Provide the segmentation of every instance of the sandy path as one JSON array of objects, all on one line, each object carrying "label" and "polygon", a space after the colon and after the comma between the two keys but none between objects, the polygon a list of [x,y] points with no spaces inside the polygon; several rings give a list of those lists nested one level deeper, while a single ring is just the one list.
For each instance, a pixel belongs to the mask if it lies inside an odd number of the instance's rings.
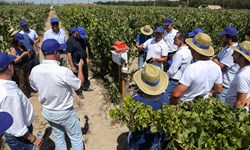
[{"label": "sandy path", "polygon": [[[89,130],[87,134],[83,136],[85,143],[85,148],[88,150],[114,150],[116,149],[123,150],[127,149],[126,140],[125,141],[126,136],[125,132],[129,131],[125,126],[121,127],[120,125],[111,125],[111,121],[108,115],[108,110],[112,104],[107,104],[104,99],[103,94],[103,89],[106,89],[103,86],[102,80],[91,78],[92,74],[90,71],[90,75],[91,88],[93,91],[83,92],[85,99],[79,99],[79,97],[75,95],[74,104],[75,109],[78,115],[81,120],[81,124],[83,127],[85,120],[83,119],[86,114],[89,118]],[[47,121],[43,117],[41,113],[42,111],[41,105],[38,100],[38,94],[33,94],[30,100],[32,103],[36,114],[34,124],[33,122],[34,130],[36,134],[38,129],[45,129],[48,125]],[[50,21],[49,23],[51,17],[56,17],[55,12],[51,11],[49,14],[49,16],[44,28],[45,31],[50,29]],[[43,35],[40,36],[41,41],[43,41]],[[41,60],[43,58],[42,53],[40,56]],[[60,26],[64,24],[60,22]],[[38,44],[41,45],[41,42]]]}]

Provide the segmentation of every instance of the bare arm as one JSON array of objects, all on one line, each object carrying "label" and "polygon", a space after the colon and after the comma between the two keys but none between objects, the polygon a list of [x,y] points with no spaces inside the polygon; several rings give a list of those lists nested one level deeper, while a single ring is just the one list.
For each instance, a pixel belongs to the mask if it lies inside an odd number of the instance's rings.
[{"label": "bare arm", "polygon": [[81,87],[83,85],[84,79],[83,71],[82,68],[83,70],[83,65],[84,63],[82,59],[80,59],[80,62],[78,64],[79,71],[78,72],[78,78],[79,78],[81,82]]},{"label": "bare arm", "polygon": [[37,37],[34,42],[35,44],[35,45],[39,43],[40,42],[40,38],[38,37]]},{"label": "bare arm", "polygon": [[153,58],[153,62],[166,62],[167,60],[167,56],[163,56],[160,58]]},{"label": "bare arm", "polygon": [[180,98],[181,97],[183,96],[185,92],[188,88],[189,87],[182,84],[180,82],[172,92],[170,99],[170,103],[168,104],[173,105],[177,105]]},{"label": "bare arm", "polygon": [[221,70],[227,69],[226,68],[227,66],[220,62],[218,57],[216,57],[212,59],[216,64],[220,66]]},{"label": "bare arm", "polygon": [[27,132],[23,137],[28,140],[32,143],[37,147],[40,147],[41,145],[42,139],[40,138],[36,138],[36,136],[29,132]]},{"label": "bare arm", "polygon": [[[21,61],[23,57],[27,56],[29,53],[30,52],[27,51],[23,52],[21,56],[17,57],[14,61],[16,63],[20,62]],[[16,56],[17,55],[16,52],[15,48],[11,48],[10,50],[10,54]]]},{"label": "bare arm", "polygon": [[241,93],[237,92],[237,99],[234,107],[241,107],[242,106],[243,107],[247,101],[246,97],[247,99],[247,93]]},{"label": "bare arm", "polygon": [[222,86],[222,82],[221,84],[214,84],[214,85],[211,91],[209,92],[214,93],[218,94],[222,92],[223,84]]}]

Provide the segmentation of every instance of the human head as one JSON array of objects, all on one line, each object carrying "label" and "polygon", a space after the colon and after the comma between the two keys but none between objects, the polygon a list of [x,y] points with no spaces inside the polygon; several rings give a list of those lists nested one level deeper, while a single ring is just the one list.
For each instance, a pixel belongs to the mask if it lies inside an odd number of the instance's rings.
[{"label": "human head", "polygon": [[20,23],[21,28],[25,31],[29,31],[28,24],[25,20],[21,20]]},{"label": "human head", "polygon": [[154,31],[156,35],[155,34],[156,41],[160,41],[162,38],[163,40],[164,30],[162,26],[158,26],[155,31]]},{"label": "human head", "polygon": [[147,36],[150,35],[154,34],[153,33],[153,29],[148,25],[144,25],[146,26],[140,28],[141,33]]},{"label": "human head", "polygon": [[16,58],[17,57],[12,55],[8,55],[4,53],[2,53],[0,51],[0,74],[1,74],[5,73],[10,79],[13,76],[14,72],[14,70],[13,63]]},{"label": "human head", "polygon": [[199,28],[197,28],[191,32],[188,33],[189,37],[193,38],[196,34],[200,33],[204,33],[203,29]]},{"label": "human head", "polygon": [[76,29],[75,27],[70,27],[69,30],[69,36],[73,35],[75,33]]},{"label": "human head", "polygon": [[185,40],[189,37],[188,36],[187,32],[177,32],[177,33],[174,39],[174,45],[178,45],[176,46],[180,47],[184,45],[186,45],[186,44]]},{"label": "human head", "polygon": [[237,42],[237,33],[238,33],[237,29],[231,26],[227,26],[229,27],[225,27],[222,32],[221,30],[219,33],[221,36],[221,41],[222,41],[224,45],[229,45],[233,42]]},{"label": "human head", "polygon": [[239,44],[240,45],[234,46],[229,47],[232,48],[234,51],[233,56],[232,54],[235,63],[239,63],[241,61],[246,61],[248,64],[250,61],[250,41],[244,41]]},{"label": "human head", "polygon": [[172,18],[166,18],[165,22],[164,23],[166,31],[169,32],[172,30],[173,26],[173,22]]},{"label": "human head", "polygon": [[0,123],[1,121],[0,126],[0,135],[2,135],[13,123],[13,119],[11,115],[7,112],[5,112],[1,111],[0,114]]},{"label": "human head", "polygon": [[13,35],[13,38],[15,42],[14,42],[16,46],[19,46],[17,45],[22,46],[25,41],[23,34],[19,33],[17,33]]},{"label": "human head", "polygon": [[51,18],[50,21],[53,32],[54,32],[58,33],[59,31],[59,20],[56,18]]},{"label": "human head", "polygon": [[42,44],[41,48],[44,56],[50,55],[54,55],[54,57],[57,61],[60,57],[61,50],[65,49],[66,48],[65,45],[67,44],[59,44],[59,42],[57,40],[53,39],[46,39]]},{"label": "human head", "polygon": [[77,37],[78,39],[83,38],[81,39],[86,39],[87,37],[85,32],[85,28],[81,27],[77,27],[76,29]]},{"label": "human head", "polygon": [[158,95],[164,92],[168,85],[168,77],[166,73],[155,66],[151,64],[148,64],[143,68],[134,73],[133,77],[137,85],[142,92],[148,95]]},{"label": "human head", "polygon": [[[212,40],[210,36],[204,33],[199,33],[193,38],[189,38],[185,40],[187,44],[188,44],[192,53],[192,56],[194,51],[195,52],[201,55],[209,58],[210,57],[214,55],[214,50],[212,46],[211,47],[212,43]],[[196,59],[200,59],[198,58],[196,58],[193,56]]]}]

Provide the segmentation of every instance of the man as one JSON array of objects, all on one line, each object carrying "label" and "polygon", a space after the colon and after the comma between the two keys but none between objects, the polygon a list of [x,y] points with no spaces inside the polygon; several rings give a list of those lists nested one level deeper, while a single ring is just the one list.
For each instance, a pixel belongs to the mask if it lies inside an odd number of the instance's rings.
[{"label": "man", "polygon": [[[80,59],[83,59],[85,65],[83,66],[84,82],[83,86],[83,90],[88,90],[90,85],[90,82],[88,78],[88,69],[89,57],[88,44],[86,40],[85,41],[86,37],[85,30],[83,27],[78,27],[74,33],[72,35],[66,42],[67,46],[66,53],[67,51],[68,60],[70,67],[74,74],[77,74],[78,70],[79,72],[79,67],[75,64],[79,63]],[[76,91],[77,95],[83,98],[81,89],[80,91]]]},{"label": "man", "polygon": [[230,49],[231,46],[236,46],[238,45],[237,40],[237,30],[233,27],[229,26],[225,28],[224,29],[224,30],[218,33],[223,36],[221,36],[221,40],[225,46],[223,50],[219,52],[219,54],[215,57],[213,59],[214,62],[219,65],[222,71],[223,90],[221,94],[214,94],[213,96],[225,102],[225,97],[228,91],[230,84],[239,68],[239,65],[236,63],[234,63],[233,57],[232,55],[234,51],[231,47]]},{"label": "man", "polygon": [[4,112],[0,110],[0,123],[1,121],[0,128],[0,150],[1,150],[2,146],[2,137],[4,133],[13,123],[13,119],[11,115],[9,113],[5,112]]},{"label": "man", "polygon": [[32,68],[40,63],[39,60],[39,51],[37,45],[40,40],[38,36],[38,35],[35,30],[30,29],[27,22],[25,20],[21,20],[20,23],[20,25],[22,29],[19,33],[23,34],[24,38],[24,43],[23,43],[27,50],[31,49],[31,54],[32,54],[30,59],[29,62],[30,69],[32,69]]},{"label": "man", "polygon": [[183,73],[187,66],[191,63],[192,57],[191,51],[189,49],[185,41],[186,38],[188,38],[188,34],[185,32],[177,32],[176,36],[174,39],[174,44],[177,45],[178,49],[178,50],[175,54],[172,59],[172,63],[167,73],[169,77],[169,84],[166,91],[168,94],[169,97],[172,91],[177,85]]},{"label": "man", "polygon": [[171,95],[170,102],[170,104],[175,105],[177,104],[180,99],[181,102],[190,101],[191,101],[198,97],[202,97],[204,98],[208,97],[209,90],[210,91],[214,93],[221,93],[222,89],[222,75],[221,70],[218,65],[216,65],[212,60],[211,62],[210,57],[214,55],[214,49],[211,47],[212,41],[209,35],[203,33],[199,33],[193,38],[189,38],[185,40],[187,44],[188,44],[192,54],[193,58],[197,60],[195,63],[189,65],[185,70],[180,80],[179,79],[179,83],[173,91]]},{"label": "man", "polygon": [[76,90],[80,89],[84,79],[82,71],[83,62],[81,58],[79,65],[78,79],[73,73],[73,72],[66,67],[60,66],[58,61],[60,57],[61,49],[64,49],[66,47],[61,47],[57,40],[53,39],[48,39],[43,42],[41,47],[44,57],[44,59],[41,64],[33,68],[31,72],[30,79],[30,83],[32,88],[39,93],[39,100],[43,107],[43,115],[48,121],[52,128],[54,136],[56,147],[57,150],[66,150],[66,143],[64,137],[65,131],[70,138],[72,145],[73,150],[83,150],[83,144],[80,123],[73,107],[73,96],[71,88]]},{"label": "man", "polygon": [[149,25],[145,25],[145,26],[140,28],[141,33],[138,35],[137,36],[135,41],[136,43],[135,47],[139,50],[138,63],[138,69],[141,69],[142,68],[144,63],[146,59],[146,55],[147,51],[145,48],[143,51],[141,51],[138,49],[140,45],[147,41],[149,39],[153,37],[152,34],[153,34],[153,30]]},{"label": "man", "polygon": [[[51,26],[52,28],[45,32],[44,35],[44,42],[47,39],[56,39],[59,43],[60,44],[65,44],[66,42],[66,35],[64,31],[64,30],[59,27],[59,20],[56,18],[51,18],[50,20]],[[61,65],[67,67],[67,55],[64,53],[63,52],[60,56],[60,60],[59,60]]]},{"label": "man", "polygon": [[229,47],[234,50],[233,54],[233,58],[234,62],[238,64],[240,68],[237,72],[234,78],[231,83],[225,98],[226,102],[227,103],[228,103],[233,107],[237,107],[241,106],[244,107],[246,102],[248,106],[249,104],[250,103],[245,100],[248,99],[249,99],[250,93],[250,47],[250,41],[245,41],[239,44],[240,45]]},{"label": "man", "polygon": [[146,63],[150,63],[151,63],[161,69],[162,67],[162,63],[167,61],[168,52],[166,43],[164,42],[163,38],[164,30],[162,26],[159,26],[155,31],[156,36],[148,40],[140,46],[138,47],[141,52],[143,49],[147,49],[147,51],[146,62],[144,63],[144,67]]},{"label": "man", "polygon": [[168,60],[167,58],[168,62],[164,65],[164,70],[167,71],[171,65],[172,61],[172,58],[176,51],[177,51],[177,47],[178,46],[174,45],[174,39],[178,31],[179,30],[174,29],[173,26],[173,22],[172,18],[166,18],[165,23],[164,21],[165,29],[164,34],[164,38],[163,38],[167,45],[168,51]]},{"label": "man", "polygon": [[14,73],[14,69],[13,62],[16,57],[14,56],[9,56],[3,53],[0,53],[0,110],[7,112],[12,116],[14,121],[12,125],[4,134],[6,141],[11,149],[18,149],[33,150],[34,145],[39,148],[41,144],[41,139],[36,138],[36,136],[32,134],[33,128],[32,123],[35,117],[33,108],[31,103],[19,88],[15,82],[10,79]]}]

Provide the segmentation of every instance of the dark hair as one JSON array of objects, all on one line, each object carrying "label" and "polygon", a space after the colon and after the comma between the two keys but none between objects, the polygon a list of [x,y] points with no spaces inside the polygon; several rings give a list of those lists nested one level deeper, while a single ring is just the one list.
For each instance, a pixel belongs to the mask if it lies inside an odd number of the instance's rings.
[{"label": "dark hair", "polygon": [[237,36],[235,35],[225,34],[226,38],[228,39],[232,39],[232,42],[237,42]]},{"label": "dark hair", "polygon": [[187,32],[183,31],[180,31],[176,33],[179,34],[179,39],[183,41],[184,44],[186,44],[185,39],[187,39],[189,36]]},{"label": "dark hair", "polygon": [[18,46],[18,40],[17,40],[13,38],[11,44],[11,46],[15,46],[14,47]]}]

